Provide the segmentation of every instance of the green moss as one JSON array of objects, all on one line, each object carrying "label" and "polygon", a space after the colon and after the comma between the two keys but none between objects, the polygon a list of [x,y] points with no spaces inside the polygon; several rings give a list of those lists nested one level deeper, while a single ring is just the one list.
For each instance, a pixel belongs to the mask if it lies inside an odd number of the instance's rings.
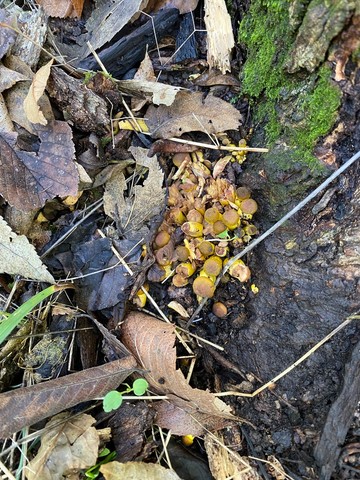
[{"label": "green moss", "polygon": [[293,164],[299,162],[308,167],[314,172],[322,173],[323,167],[312,153],[314,147],[319,138],[329,132],[336,118],[336,112],[340,104],[341,94],[338,88],[330,82],[330,69],[324,66],[316,74],[290,75],[285,71],[284,66],[294,41],[295,37],[289,13],[290,0],[252,0],[249,12],[240,24],[238,41],[247,48],[247,58],[242,71],[242,92],[256,103],[254,114],[256,123],[265,123],[266,141],[270,147],[279,141],[287,146],[287,163],[282,168],[292,168]]}]

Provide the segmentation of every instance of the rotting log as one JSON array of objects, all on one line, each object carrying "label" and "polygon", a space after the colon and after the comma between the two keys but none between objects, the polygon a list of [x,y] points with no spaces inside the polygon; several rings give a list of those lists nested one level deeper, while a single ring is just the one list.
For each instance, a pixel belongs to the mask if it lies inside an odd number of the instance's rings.
[{"label": "rotting log", "polygon": [[[359,115],[360,64],[359,45],[360,6],[355,1],[341,0],[324,1],[252,0],[239,28],[239,43],[247,52],[247,60],[241,68],[242,92],[252,100],[255,129],[251,146],[269,146],[271,150],[267,155],[248,155],[246,172],[241,176],[241,182],[251,188],[260,205],[258,220],[263,231],[277,221],[311,190],[360,149],[360,127],[355,118]],[[244,326],[231,325],[218,336],[227,340],[226,350],[229,358],[241,368],[267,381],[293,363],[347,317],[360,309],[360,220],[360,166],[358,161],[314,201],[254,250],[249,260],[253,274],[252,280],[259,288],[259,293],[251,298],[247,305],[248,318]],[[339,405],[353,413],[359,400],[358,377],[351,383],[349,375],[358,361],[356,353],[358,328],[355,321],[301,365],[280,381],[275,390],[241,402],[240,413],[258,427],[249,434],[260,455],[272,453],[291,460],[290,468],[303,478],[312,471],[316,479],[329,480],[336,465],[336,458],[326,467],[328,459],[324,446],[336,457],[349,425],[349,415],[339,415],[336,423],[333,416]],[[333,426],[333,438],[328,435],[328,424]],[[345,394],[348,388],[355,393],[351,396]]]}]

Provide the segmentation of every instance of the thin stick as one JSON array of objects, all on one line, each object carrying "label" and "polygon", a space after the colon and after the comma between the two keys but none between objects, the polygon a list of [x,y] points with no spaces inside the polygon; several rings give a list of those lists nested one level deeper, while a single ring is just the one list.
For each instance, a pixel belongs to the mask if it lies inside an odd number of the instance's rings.
[{"label": "thin stick", "polygon": [[[255,248],[255,247],[269,236],[288,220],[292,217],[306,205],[339,176],[360,158],[360,151],[359,151],[354,155],[340,167],[322,183],[290,211],[285,215],[269,229],[259,237],[252,242],[243,250],[228,262],[215,282],[215,286],[217,286],[224,275],[233,264],[237,260],[241,258]],[[189,326],[194,321],[208,300],[204,298],[193,314],[188,323]]]},{"label": "thin stick", "polygon": [[109,76],[109,74],[106,68],[99,57],[95,50],[92,46],[88,40],[86,43],[90,51],[93,55],[95,59],[99,65],[103,73]]},{"label": "thin stick", "polygon": [[243,151],[256,152],[265,153],[269,151],[270,150],[266,148],[248,147],[225,146],[219,145],[221,146],[219,146],[212,144],[203,143],[173,137],[168,139],[174,142],[192,145],[197,146],[200,148],[205,148],[217,150],[234,151]]},{"label": "thin stick", "polygon": [[271,385],[275,383],[299,365],[304,361],[324,344],[345,327],[354,319],[360,319],[360,315],[352,315],[348,317],[337,327],[319,342],[301,357],[296,361],[284,370],[279,374],[266,383],[260,387],[253,393],[229,392],[222,392],[213,394],[216,396],[235,396],[248,397],[252,398],[256,396]]},{"label": "thin stick", "polygon": [[10,480],[16,480],[16,479],[3,463],[0,460],[0,469],[5,475],[6,476],[1,478],[6,478]]},{"label": "thin stick", "polygon": [[101,199],[95,202],[90,206],[87,208],[94,207],[85,215],[84,215],[78,223],[72,227],[60,238],[43,253],[40,257],[42,259],[46,256],[54,249],[73,233],[80,224],[82,223],[98,209],[103,205],[103,200]]},{"label": "thin stick", "polygon": [[171,438],[171,430],[168,431],[166,435],[166,439],[164,438],[164,434],[163,430],[160,426],[159,428],[159,432],[163,447],[163,450],[157,460],[157,463],[160,463],[161,459],[165,455],[167,463],[169,468],[172,469],[172,466],[170,458],[168,452],[167,447]]}]

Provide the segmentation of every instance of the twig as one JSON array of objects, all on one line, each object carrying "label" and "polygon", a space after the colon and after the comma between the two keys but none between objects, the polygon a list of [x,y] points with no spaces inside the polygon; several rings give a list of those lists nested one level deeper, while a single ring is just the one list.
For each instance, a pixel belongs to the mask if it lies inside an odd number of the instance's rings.
[{"label": "twig", "polygon": [[[288,220],[292,217],[306,205],[339,176],[360,158],[360,151],[359,151],[354,155],[340,167],[322,183],[306,197],[262,235],[249,244],[245,249],[235,256],[228,262],[215,282],[215,286],[217,286],[224,275],[233,264],[237,260],[241,258],[255,248],[255,247],[269,236]],[[193,314],[188,323],[189,326],[194,321],[203,308],[207,301],[207,299],[203,299]]]},{"label": "twig", "polygon": [[269,149],[268,148],[246,147],[226,146],[210,144],[192,141],[173,137],[168,139],[174,142],[192,145],[197,146],[200,148],[204,148],[217,150],[234,151],[243,151],[256,152],[265,153],[269,151]]},{"label": "twig", "polygon": [[4,473],[5,477],[0,477],[2,478],[12,480],[16,480],[16,479],[3,463],[0,460],[0,470]]},{"label": "twig", "polygon": [[348,317],[339,325],[319,342],[301,357],[296,361],[284,370],[282,372],[260,387],[253,393],[231,392],[220,392],[213,395],[220,396],[235,396],[248,397],[252,398],[256,396],[267,388],[275,383],[299,365],[304,361],[324,344],[346,326],[354,319],[360,319],[360,315],[355,314]]},{"label": "twig", "polygon": [[73,226],[60,238],[43,253],[40,257],[42,259],[46,256],[54,249],[73,233],[79,225],[83,222],[90,216],[98,209],[103,205],[103,200],[101,199],[96,202],[87,208],[93,207],[88,213],[81,218],[78,223]]},{"label": "twig", "polygon": [[101,69],[104,74],[109,76],[109,73],[104,65],[93,47],[89,41],[86,42],[86,43],[90,51],[93,55],[94,57]]}]

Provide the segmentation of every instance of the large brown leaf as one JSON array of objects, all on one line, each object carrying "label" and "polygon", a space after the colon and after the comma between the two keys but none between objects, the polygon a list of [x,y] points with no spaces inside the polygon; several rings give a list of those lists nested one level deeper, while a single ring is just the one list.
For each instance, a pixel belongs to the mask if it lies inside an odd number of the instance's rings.
[{"label": "large brown leaf", "polygon": [[122,328],[122,339],[124,344],[138,360],[140,366],[150,372],[144,375],[150,385],[150,389],[155,391],[159,394],[166,394],[170,401],[156,404],[158,414],[156,423],[163,428],[171,429],[172,433],[179,435],[189,434],[202,435],[206,429],[215,430],[222,428],[231,419],[236,420],[230,413],[230,408],[211,393],[191,387],[186,381],[181,371],[176,369],[176,351],[174,347],[175,335],[175,325],[167,324],[148,315],[138,312],[132,312],[126,318]]},{"label": "large brown leaf", "polygon": [[56,414],[77,404],[103,396],[109,391],[116,388],[135,370],[136,362],[132,355],[101,366],[93,368],[29,387],[21,388],[0,394],[0,410],[2,414],[2,420],[0,424],[0,438],[4,438],[10,435],[26,426],[31,425],[45,418]]},{"label": "large brown leaf", "polygon": [[213,134],[229,130],[236,130],[239,126],[242,119],[241,115],[236,108],[219,98],[209,95],[204,100],[202,92],[191,92],[179,91],[174,101],[171,106],[160,105],[158,108],[152,105],[148,108],[146,115],[146,121],[152,137],[167,139],[171,137],[179,137],[187,132],[194,131],[200,131]]},{"label": "large brown leaf", "polygon": [[14,147],[15,137],[8,133],[6,136],[0,135],[0,194],[13,206],[23,211],[29,211],[43,206],[46,201],[57,196],[64,197],[70,195],[76,195],[78,190],[78,171],[73,161],[74,149],[71,130],[67,122],[53,121],[45,126],[37,125],[36,129],[41,142],[38,154],[22,151],[15,151]]}]

